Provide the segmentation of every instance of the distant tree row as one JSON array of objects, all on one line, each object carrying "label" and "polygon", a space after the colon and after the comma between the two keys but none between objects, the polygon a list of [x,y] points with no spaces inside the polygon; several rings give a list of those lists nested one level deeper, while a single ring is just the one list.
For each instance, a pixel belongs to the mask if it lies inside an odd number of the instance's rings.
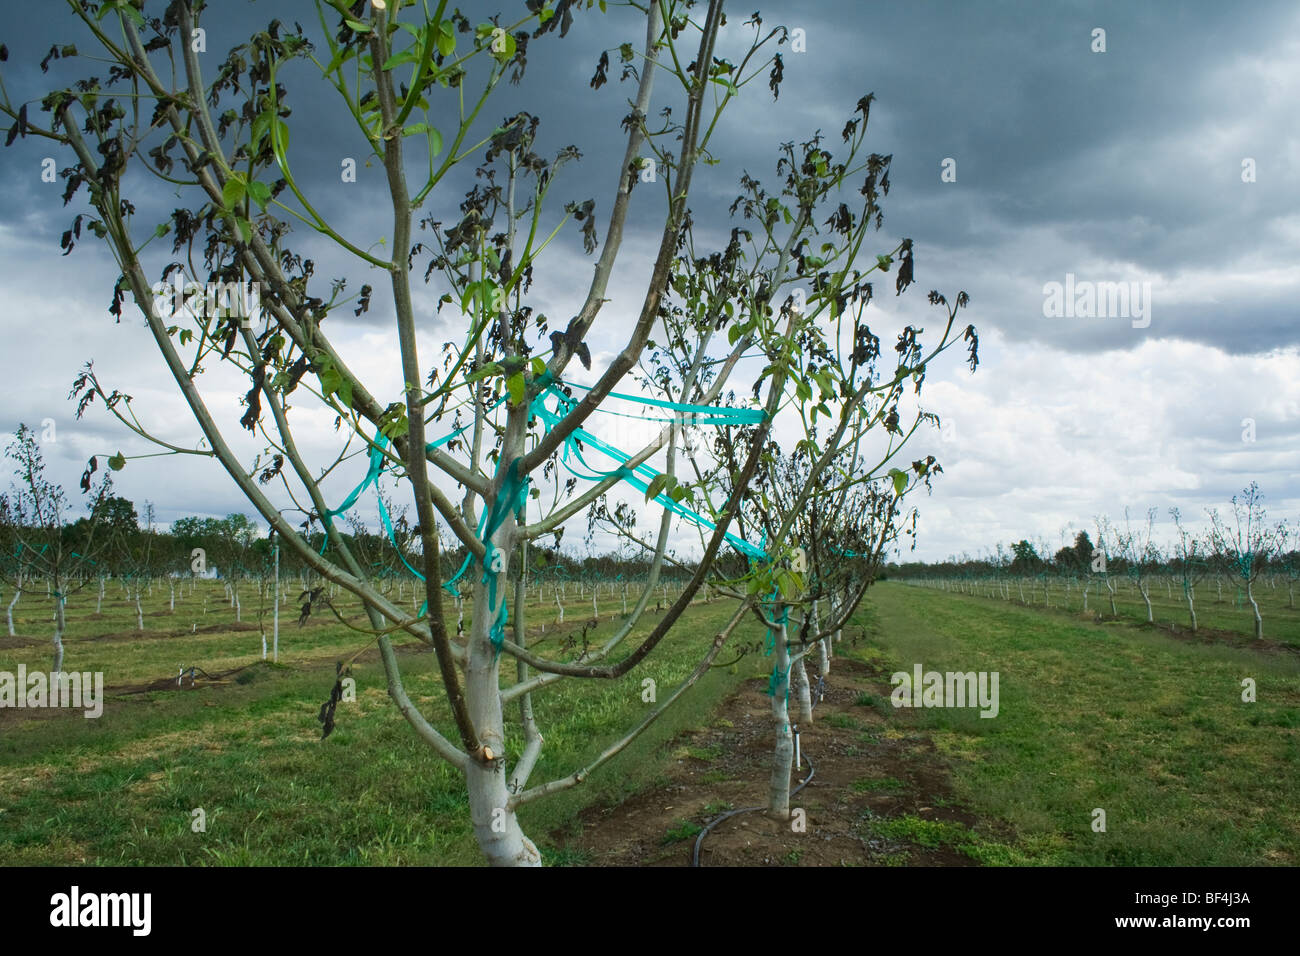
[{"label": "distant tree row", "polygon": [[1145,602],[1148,622],[1154,621],[1150,595],[1150,581],[1159,576],[1176,580],[1183,592],[1192,629],[1197,630],[1195,587],[1201,581],[1215,581],[1221,593],[1223,583],[1240,587],[1254,614],[1255,637],[1263,637],[1263,622],[1254,590],[1263,575],[1286,582],[1289,607],[1295,608],[1295,585],[1300,576],[1300,525],[1269,521],[1258,484],[1254,482],[1232,498],[1228,510],[1206,509],[1207,526],[1199,533],[1189,529],[1179,508],[1168,510],[1175,532],[1164,546],[1154,538],[1157,509],[1149,509],[1141,520],[1134,520],[1126,509],[1121,527],[1102,515],[1094,517],[1095,540],[1086,530],[1077,531],[1072,542],[1051,553],[1047,541],[1022,539],[1006,549],[1001,542],[978,558],[965,554],[934,563],[913,562],[889,565],[885,574],[896,579],[984,580],[994,582],[1008,600],[1013,583],[1023,601],[1025,586],[1049,588],[1049,578],[1084,581],[1085,609],[1089,580],[1098,580],[1107,593],[1114,613],[1114,577],[1128,576]]}]

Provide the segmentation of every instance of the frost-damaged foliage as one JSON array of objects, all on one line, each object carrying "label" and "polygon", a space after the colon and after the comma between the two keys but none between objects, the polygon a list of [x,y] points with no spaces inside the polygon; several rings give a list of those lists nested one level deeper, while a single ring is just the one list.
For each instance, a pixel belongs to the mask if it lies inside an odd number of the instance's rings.
[{"label": "frost-damaged foliage", "polygon": [[[814,470],[858,468],[857,436],[876,426],[899,429],[894,391],[926,373],[917,329],[903,332],[895,376],[875,382],[879,342],[857,318],[872,294],[866,275],[896,266],[899,293],[914,281],[911,240],[860,267],[861,244],[887,190],[889,157],[859,155],[872,97],[863,97],[841,135],[848,155],[838,160],[813,137],[779,149],[775,192],[745,174],[730,240],[717,254],[696,254],[691,185],[727,105],[756,77],[778,93],[786,32],[750,15],[751,42],[737,63],[714,55],[723,1],[657,0],[644,9],[644,39],[603,51],[590,87],[605,86],[613,51],[632,90],[616,192],[608,203],[575,189],[576,145],[545,156],[535,150],[540,116],[521,109],[492,126],[488,104],[503,79],[520,84],[538,42],[557,42],[593,0],[528,1],[516,19],[500,15],[476,23],[448,4],[316,2],[317,35],[274,21],[217,62],[194,43],[204,3],[67,0],[108,71],[45,96],[46,128],[31,122],[27,104],[0,103],[13,122],[8,139],[44,136],[67,151],[65,204],[84,190],[89,203],[62,239],[67,253],[89,233],[109,244],[122,272],[109,304],[118,318],[130,292],[203,437],[188,447],[158,440],[137,416],[130,396],[103,387],[89,365],[73,385],[79,414],[98,398],[127,428],[171,453],[215,458],[289,551],[326,582],[360,598],[387,674],[390,696],[423,741],[465,775],[475,838],[493,865],[536,865],[541,857],[516,820],[520,805],[579,783],[644,730],[705,673],[738,623],[765,597],[789,543],[790,527],[775,527],[753,561],[722,573],[714,569],[755,474],[763,472],[777,413],[827,419],[801,443]],[[529,542],[558,535],[636,467],[655,459],[645,498],[703,516],[702,553],[677,596],[632,648],[625,647],[661,577],[673,516],[666,507],[635,606],[598,647],[529,650],[522,611]],[[531,697],[565,678],[619,678],[643,662],[668,634],[705,583],[742,580],[736,609],[687,679],[665,693],[636,726],[566,777],[530,784],[542,746]],[[303,99],[286,77],[313,76],[339,108],[326,132],[349,137],[339,155],[369,154],[384,171],[389,203],[385,235],[346,236],[313,205],[327,183],[308,183],[290,139],[292,105]],[[581,485],[566,471],[585,441],[583,427],[634,369],[649,362],[648,387],[681,405],[728,403],[750,410],[751,422],[712,442],[686,441],[687,417],[668,415],[659,434],[610,473]],[[341,461],[356,454],[397,478],[414,518],[390,551],[425,579],[422,608],[393,602],[370,573],[383,558],[364,553],[321,487]],[[609,282],[636,188],[658,191],[658,250],[631,318],[623,347],[599,370],[588,339],[609,298]],[[331,337],[336,312],[390,314],[403,394],[382,397]],[[544,267],[566,277],[586,270],[542,255],[565,229],[596,262],[571,319],[556,327],[530,304],[531,285]],[[390,639],[399,630],[433,645],[449,715],[441,731],[407,696]],[[469,589],[470,627],[450,636],[444,622],[440,527],[470,559],[455,587]],[[294,222],[307,225],[312,245],[385,274],[350,292],[346,278],[317,276],[317,262],[288,245]],[[430,286],[460,337],[432,361],[417,348],[418,290]],[[165,317],[153,278],[210,283],[212,302]],[[338,434],[333,458],[309,461],[294,431],[325,408]],[[152,176],[183,201],[140,242],[135,203],[159,192]],[[239,408],[211,404],[225,395],[203,375],[212,362],[243,377]],[[450,223],[426,208],[450,209],[449,173],[473,182]],[[249,465],[230,446],[242,428],[265,446]],[[243,282],[260,289],[261,314],[251,316],[237,293]],[[507,745],[505,714],[517,704],[518,754]],[[579,395],[564,377],[580,368],[597,379]],[[514,678],[502,687],[502,655],[515,659]],[[965,329],[973,368],[977,340]],[[279,509],[265,486],[293,505]],[[791,516],[812,501],[796,495]],[[651,103],[657,80],[668,95]]]}]

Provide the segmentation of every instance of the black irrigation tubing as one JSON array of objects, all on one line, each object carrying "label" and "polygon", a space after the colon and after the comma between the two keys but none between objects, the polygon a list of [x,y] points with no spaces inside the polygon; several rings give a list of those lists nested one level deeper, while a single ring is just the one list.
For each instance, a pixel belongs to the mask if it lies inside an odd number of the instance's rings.
[{"label": "black irrigation tubing", "polygon": [[[765,805],[732,810],[724,813],[705,825],[697,837],[694,845],[692,859],[692,867],[700,867],[700,849],[705,836],[717,825],[733,816],[743,813],[756,811],[767,810]],[[807,777],[796,787],[790,793],[790,797],[794,796],[814,778],[815,774],[814,764],[804,753],[803,757],[809,764],[810,771]]]},{"label": "black irrigation tubing", "polygon": [[[700,850],[704,839],[713,828],[733,816],[748,812],[758,811],[768,809],[764,806],[757,806],[727,811],[705,825],[698,835],[693,848],[691,867],[700,867]],[[796,787],[790,792],[789,796],[793,797],[809,783],[815,776],[815,766],[806,753],[801,753],[802,758],[808,760],[810,771],[808,776]],[[817,688],[814,692],[815,703],[819,703],[824,695],[824,675],[819,680]]]}]

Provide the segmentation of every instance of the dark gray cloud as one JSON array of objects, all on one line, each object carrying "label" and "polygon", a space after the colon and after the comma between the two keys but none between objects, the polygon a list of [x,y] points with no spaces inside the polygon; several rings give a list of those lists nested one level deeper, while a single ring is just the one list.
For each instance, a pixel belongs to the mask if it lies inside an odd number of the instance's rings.
[{"label": "dark gray cloud", "polygon": [[[778,145],[821,131],[832,150],[859,97],[874,91],[868,149],[893,156],[892,185],[874,255],[910,235],[917,243],[917,288],[906,296],[880,295],[881,324],[932,318],[923,290],[972,293],[970,316],[985,336],[985,365],[974,379],[937,373],[934,381],[952,383],[955,421],[975,400],[1001,396],[987,417],[1006,431],[1018,407],[1045,429],[1042,437],[1085,456],[1074,468],[1109,474],[1117,442],[1091,426],[1086,404],[1043,416],[1064,380],[1137,402],[1161,395],[1155,415],[1185,488],[1135,447],[1125,449],[1166,493],[1205,503],[1239,487],[1254,468],[1272,475],[1282,498],[1297,496],[1295,458],[1269,442],[1297,435],[1294,398],[1274,402],[1220,376],[1276,371],[1293,350],[1263,365],[1251,358],[1300,344],[1296,302],[1300,293],[1300,135],[1293,119],[1300,86],[1300,14],[1291,2],[905,3],[825,2],[761,6],[765,22],[802,29],[806,53],[784,48],[786,78],[777,102],[757,79],[726,114],[711,146],[721,164],[698,174],[692,207],[703,234],[722,238],[741,170],[772,182]],[[116,269],[91,238],[61,259],[58,238],[83,205],[60,206],[62,186],[39,183],[45,144],[31,137],[0,153],[0,285],[5,293],[0,385],[0,429],[55,416],[68,439],[55,451],[65,483],[74,484],[89,447],[109,452],[130,439],[106,419],[74,423],[64,396],[79,364],[92,358],[117,379],[183,414],[145,356],[152,347],[130,315],[116,327],[106,310]],[[584,154],[555,185],[553,201],[594,199],[602,229],[617,177],[630,84],[620,82],[616,53],[607,86],[589,87],[600,51],[644,35],[636,11],[612,6],[608,15],[583,10],[565,39],[549,36],[531,44],[525,83],[503,87],[480,119],[482,134],[521,108],[540,116],[539,153],[576,144]],[[294,170],[323,214],[363,249],[391,233],[384,173],[328,89],[301,67],[282,78],[291,91]],[[44,3],[5,19],[4,85],[13,101],[27,101],[81,73],[57,59],[44,75],[36,65],[52,44],[84,43],[84,31],[61,3]],[[617,349],[639,304],[663,206],[658,185],[642,184],[634,193],[627,240],[592,347],[599,356]],[[1045,318],[1042,287],[1071,273],[1081,282],[1151,282],[1151,325],[1138,329],[1125,317]],[[1029,466],[987,444],[961,448],[968,485],[954,467],[941,487],[991,506],[1013,486],[1039,490],[1046,512],[1061,475],[1050,465]],[[240,509],[230,482],[190,463],[164,462],[164,479],[121,475],[135,496],[159,498],[160,514]],[[209,76],[228,47],[271,18],[299,20],[317,42],[322,34],[310,3],[211,0],[207,15]],[[577,309],[592,266],[571,223],[552,248],[552,268],[539,271],[529,304],[561,324]],[[350,290],[383,279],[299,225],[295,249],[318,260],[318,276],[348,276]],[[381,292],[367,315],[332,317],[353,344],[391,330],[391,310]],[[473,176],[463,169],[435,191],[425,211],[449,223]],[[156,223],[176,204],[168,189],[136,179],[140,222]],[[1020,520],[1012,509],[971,531],[950,525],[933,531],[948,550]],[[442,288],[435,281],[418,298],[432,342],[455,336],[455,321],[433,311]],[[736,8],[720,43],[723,56],[737,49],[751,8]],[[449,125],[458,101],[449,93],[434,101],[433,123]],[[1238,422],[1249,415],[1260,422],[1260,442],[1243,450]],[[340,182],[340,162],[357,159],[357,183]],[[1233,399],[1209,402],[1205,375]],[[957,182],[941,182],[941,162],[956,160]],[[1106,30],[1106,53],[1089,50],[1096,27]],[[1138,355],[1145,356],[1150,382],[1133,381]],[[1119,477],[1081,496],[1119,493]],[[1241,182],[1245,158],[1256,163],[1257,182]],[[187,498],[184,488],[202,488],[203,508]],[[663,79],[656,100],[674,95]]]}]

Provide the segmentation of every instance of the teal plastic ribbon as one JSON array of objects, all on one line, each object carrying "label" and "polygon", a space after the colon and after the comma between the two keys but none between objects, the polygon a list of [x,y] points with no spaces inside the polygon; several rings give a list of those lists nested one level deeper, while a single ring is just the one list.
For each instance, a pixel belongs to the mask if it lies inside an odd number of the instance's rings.
[{"label": "teal plastic ribbon", "polygon": [[[498,574],[491,571],[497,549],[491,539],[510,514],[522,512],[527,501],[529,478],[520,475],[518,457],[509,463],[492,507],[481,515],[476,534],[485,547],[482,581],[489,587],[489,607],[497,607],[489,637],[497,654],[502,650],[509,609],[504,595],[497,604]],[[645,463],[628,468],[629,456],[579,426],[566,437],[560,462],[576,477],[597,481],[616,476],[644,493],[658,473]],[[692,418],[688,424],[745,425],[759,424],[767,417],[764,409],[725,409],[714,406],[695,405],[611,392],[612,397],[670,410]],[[533,383],[543,387],[530,404],[530,414],[541,420],[547,433],[559,425],[576,404],[576,400],[561,392],[549,369]],[[339,506],[321,515],[326,534],[319,553],[324,554],[335,517],[345,514],[368,488],[375,485],[384,468],[388,437],[380,431],[371,446],[367,474]],[[706,530],[716,531],[716,524],[662,492],[653,500],[672,512]],[[376,496],[382,524],[403,565],[422,582],[426,578],[408,563],[399,548],[389,513],[381,497]],[[589,445],[620,463],[615,469],[604,471],[592,467],[584,458],[579,442]],[[725,539],[752,560],[767,560],[766,551],[727,531]],[[454,596],[458,593],[455,585],[473,564],[474,556],[471,551],[455,574],[441,586]],[[473,426],[469,424],[425,445],[428,451],[448,443]],[[546,406],[546,399],[553,396],[558,401],[554,412]],[[506,400],[503,395],[489,408],[489,412]],[[647,418],[643,420],[677,421],[679,416],[661,419]],[[427,600],[419,612],[422,618],[427,612]],[[577,385],[573,386],[590,391],[592,387]],[[581,471],[572,463],[577,462],[586,472]]]},{"label": "teal plastic ribbon", "polygon": [[[616,476],[644,493],[658,473],[645,462],[630,469],[626,464],[632,457],[615,448],[579,426],[566,437],[561,462],[569,472],[579,478],[598,481]],[[575,404],[575,400],[550,385],[534,401],[532,409],[543,422],[548,432],[559,425]],[[657,503],[709,532],[717,529],[714,523],[663,493],[653,498]],[[765,411],[749,409],[735,409],[724,415],[714,415],[714,423],[749,424],[763,420]],[[579,446],[579,440],[621,463],[615,469],[604,471],[595,468],[586,461]],[[766,560],[767,556],[764,550],[727,531],[724,538],[745,556],[757,560]],[[646,399],[646,402],[682,410],[718,410],[705,406],[689,405]],[[557,398],[557,408],[552,412],[543,401],[549,394]],[[587,472],[578,471],[572,461],[578,462]]]}]

